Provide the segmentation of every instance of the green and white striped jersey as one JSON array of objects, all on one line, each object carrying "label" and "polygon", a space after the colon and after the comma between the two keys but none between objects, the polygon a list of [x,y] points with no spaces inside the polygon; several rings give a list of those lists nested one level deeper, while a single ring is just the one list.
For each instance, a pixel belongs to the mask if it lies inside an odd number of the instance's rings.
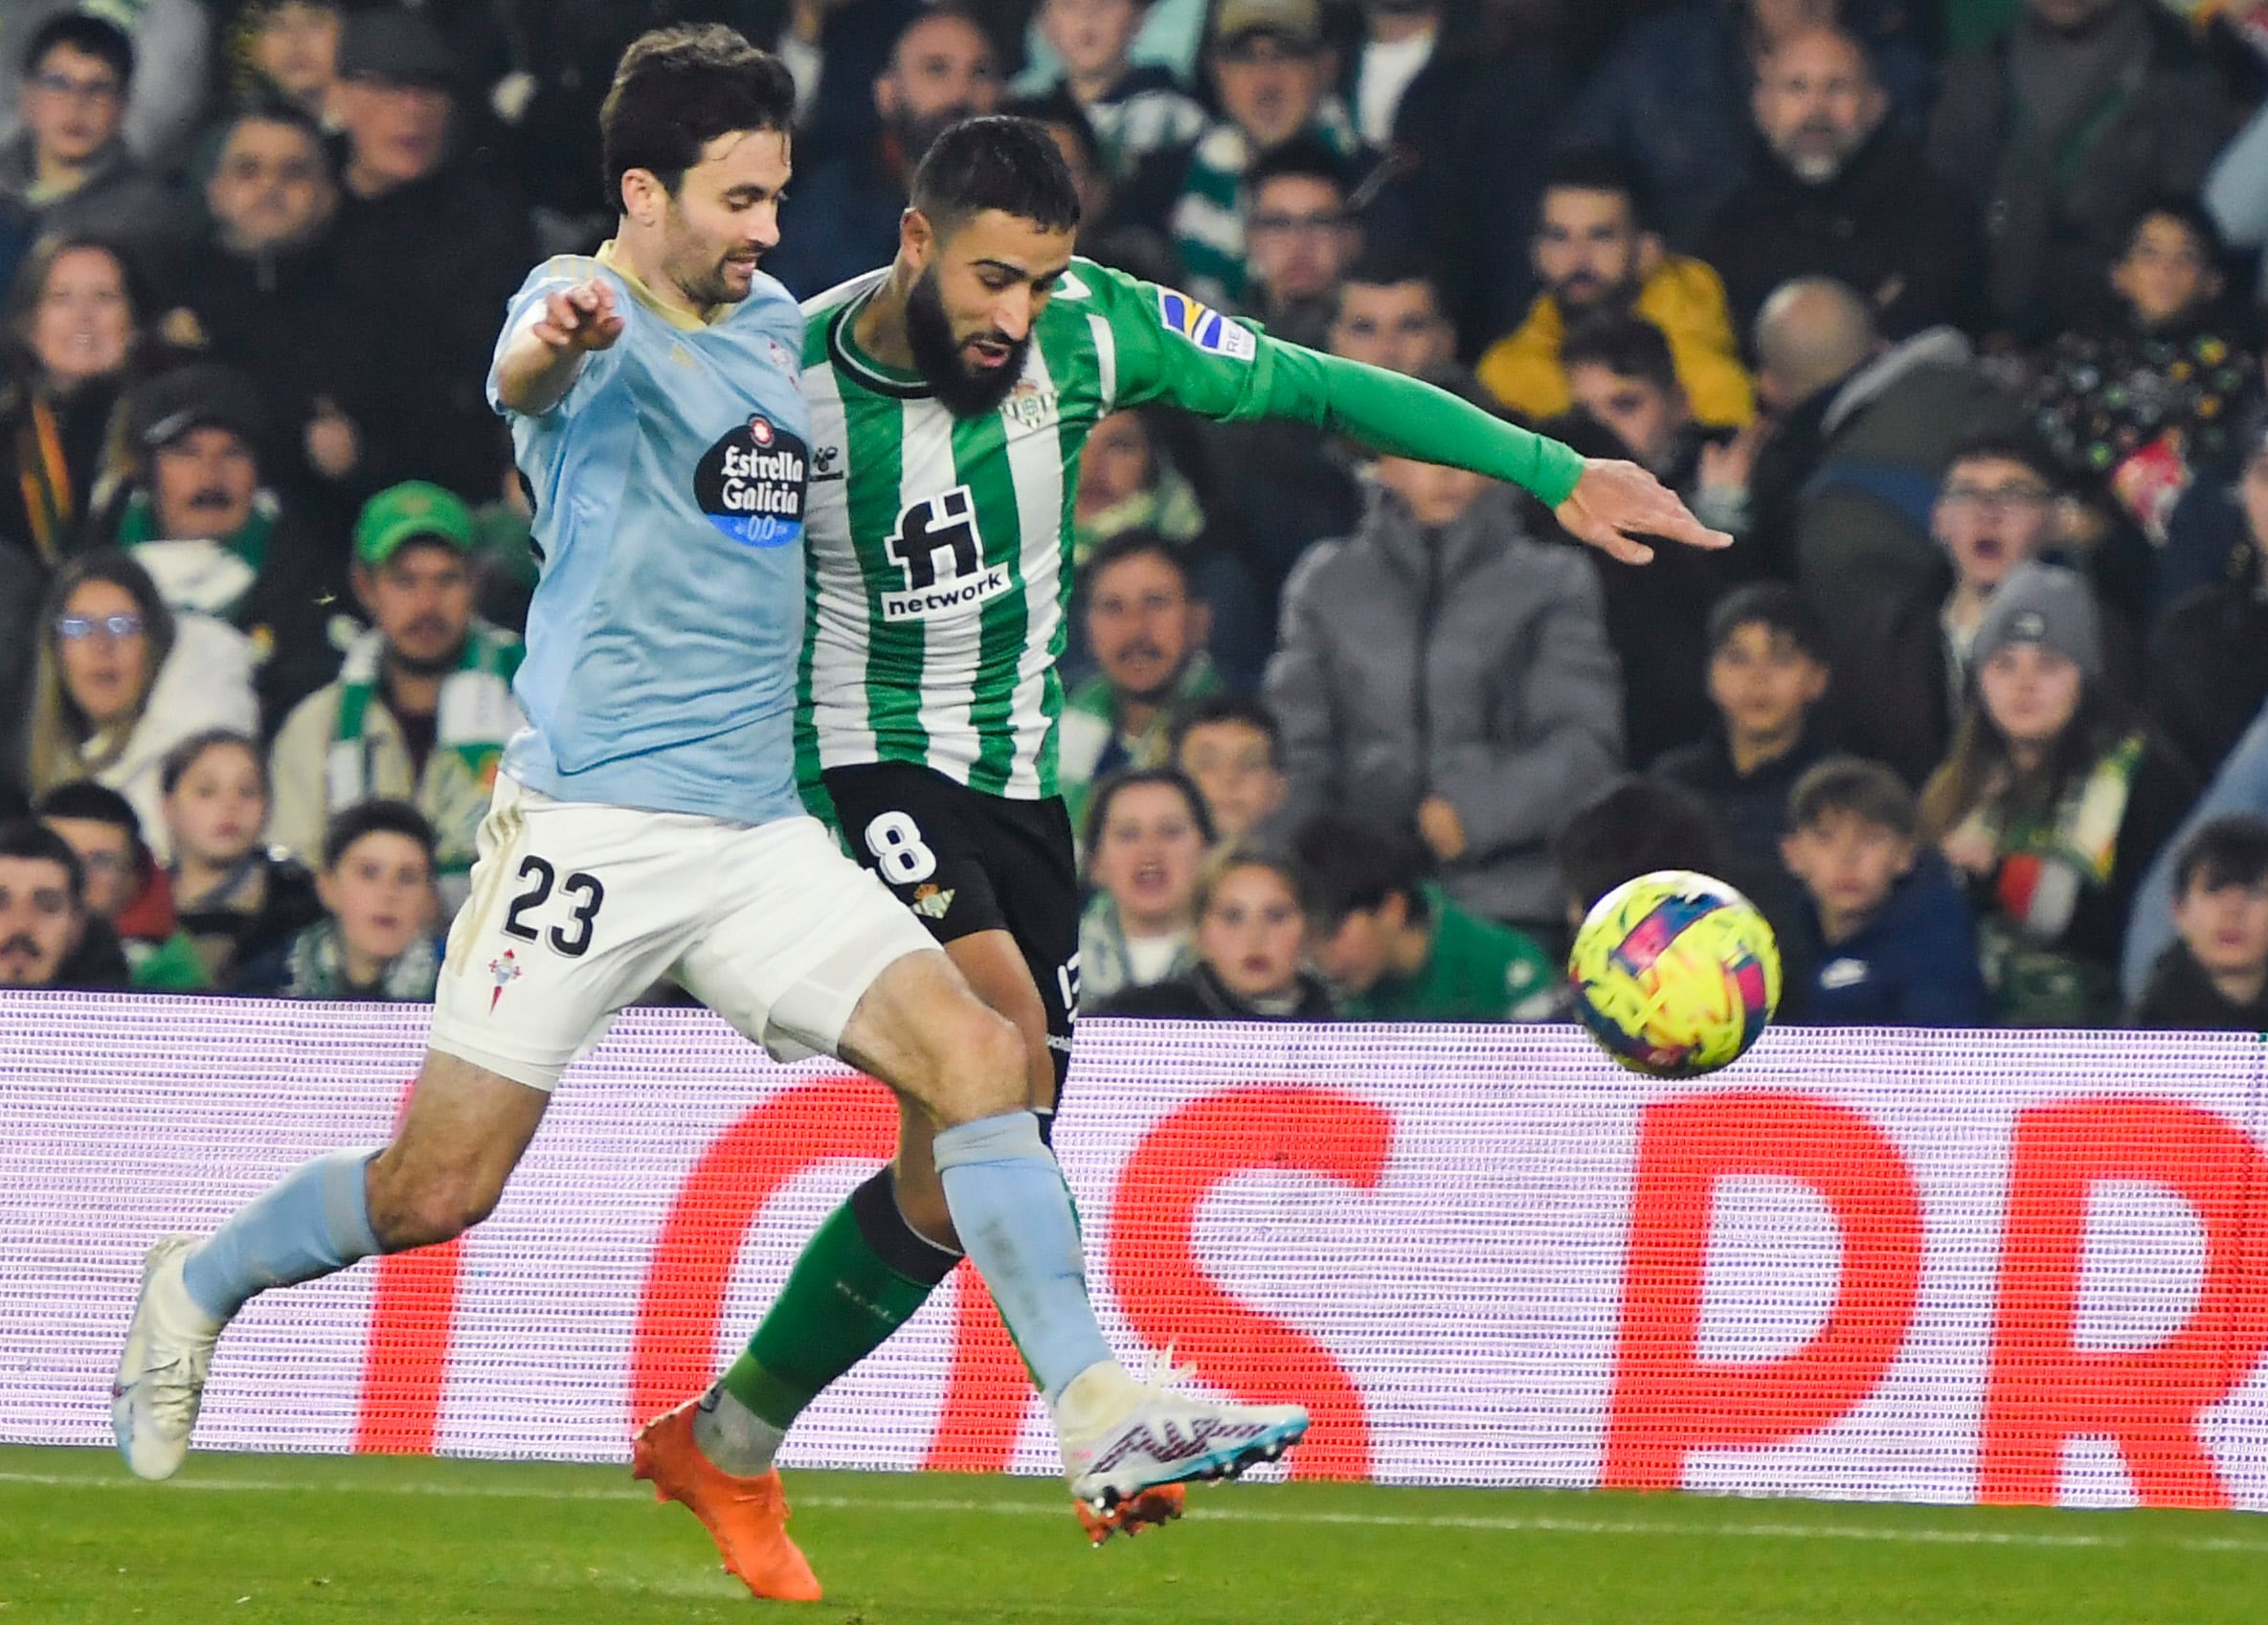
[{"label": "green and white striped jersey", "polygon": [[881,365],[856,349],[852,318],[888,273],[881,270],[807,302],[801,384],[812,414],[812,469],[806,509],[808,627],[800,675],[797,761],[806,798],[816,805],[823,769],[881,761],[922,764],[985,794],[1030,800],[1057,794],[1057,726],[1065,699],[1056,666],[1065,643],[1078,458],[1094,422],[1115,409],[1160,401],[1220,419],[1257,417],[1268,409],[1270,371],[1281,347],[1187,296],[1077,260],[1040,316],[1022,376],[1001,406],[980,417],[954,418],[913,374]]}]

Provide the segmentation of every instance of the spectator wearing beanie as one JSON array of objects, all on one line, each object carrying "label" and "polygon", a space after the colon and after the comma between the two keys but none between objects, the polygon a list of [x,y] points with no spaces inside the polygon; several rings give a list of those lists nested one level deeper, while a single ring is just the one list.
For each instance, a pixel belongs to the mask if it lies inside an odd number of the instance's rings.
[{"label": "spectator wearing beanie", "polygon": [[1995,594],[1976,639],[1972,696],[1948,757],[1922,793],[1922,830],[1965,880],[1980,919],[1985,965],[2000,1022],[2013,1026],[2100,1026],[2114,1023],[2119,1013],[2115,969],[2133,896],[2154,855],[2173,832],[2195,789],[2189,770],[2131,711],[2104,691],[2101,630],[2084,580],[2068,571],[2032,563],[2013,573]]}]

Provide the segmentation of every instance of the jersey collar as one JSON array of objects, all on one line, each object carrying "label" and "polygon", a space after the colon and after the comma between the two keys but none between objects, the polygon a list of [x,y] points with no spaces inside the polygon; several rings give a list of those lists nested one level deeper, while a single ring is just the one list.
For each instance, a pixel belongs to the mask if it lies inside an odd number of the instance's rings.
[{"label": "jersey collar", "polygon": [[611,270],[625,283],[635,299],[672,327],[685,331],[700,331],[723,320],[735,307],[730,305],[712,305],[696,317],[662,300],[631,270],[625,258],[620,254],[617,240],[610,238],[597,249],[595,257],[597,262]]},{"label": "jersey collar", "polygon": [[874,288],[842,305],[827,324],[826,334],[830,361],[863,387],[874,393],[901,399],[927,399],[932,393],[918,373],[890,367],[869,357],[858,349],[852,330],[856,315],[873,296]]}]

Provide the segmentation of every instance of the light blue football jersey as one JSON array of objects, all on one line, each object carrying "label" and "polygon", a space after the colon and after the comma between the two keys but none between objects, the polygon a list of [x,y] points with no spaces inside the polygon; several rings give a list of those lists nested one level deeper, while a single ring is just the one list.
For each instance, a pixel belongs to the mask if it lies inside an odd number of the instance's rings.
[{"label": "light blue football jersey", "polygon": [[[751,824],[799,814],[792,736],[805,613],[803,525],[810,424],[797,380],[803,325],[795,301],[778,282],[758,273],[751,295],[705,325],[660,305],[613,256],[611,243],[596,258],[558,257],[534,269],[511,303],[497,354],[550,294],[600,275],[613,283],[625,330],[611,348],[589,354],[572,390],[548,414],[507,413],[518,464],[533,486],[541,572],[528,615],[526,656],[513,686],[530,724],[508,743],[503,769],[529,788],[558,800],[688,813]],[[487,397],[501,412],[493,362]]]}]

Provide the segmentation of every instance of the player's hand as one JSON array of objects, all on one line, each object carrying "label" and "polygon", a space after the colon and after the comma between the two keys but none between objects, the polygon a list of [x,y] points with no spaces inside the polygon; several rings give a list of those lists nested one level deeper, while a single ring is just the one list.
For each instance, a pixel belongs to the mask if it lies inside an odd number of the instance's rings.
[{"label": "player's hand", "polygon": [[624,331],[625,321],[616,308],[613,287],[603,280],[595,278],[547,297],[544,316],[531,329],[535,336],[553,351],[574,350],[585,352],[608,349]]},{"label": "player's hand", "polygon": [[1417,810],[1417,822],[1421,837],[1441,862],[1453,862],[1463,855],[1469,845],[1468,837],[1455,807],[1442,796],[1434,795],[1426,797]]},{"label": "player's hand", "polygon": [[1633,537],[1647,534],[1704,549],[1720,549],[1733,545],[1732,535],[1707,528],[1648,470],[1631,462],[1589,458],[1574,493],[1555,509],[1555,518],[1568,533],[1624,562],[1642,565],[1653,557],[1652,549]]}]

